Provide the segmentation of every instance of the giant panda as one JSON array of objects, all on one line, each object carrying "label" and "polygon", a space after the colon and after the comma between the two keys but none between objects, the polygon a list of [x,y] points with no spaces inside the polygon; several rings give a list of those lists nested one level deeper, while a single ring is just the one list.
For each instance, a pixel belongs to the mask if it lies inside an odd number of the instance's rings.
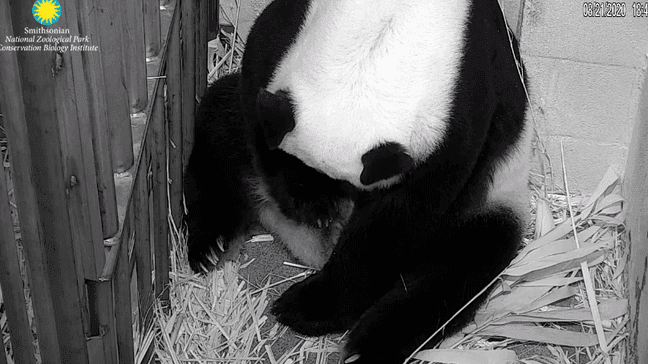
[{"label": "giant panda", "polygon": [[[282,242],[293,256],[308,266],[320,269],[328,257],[353,206],[350,195],[339,182],[307,166],[298,159],[280,150],[268,151],[264,140],[254,137],[256,128],[245,125],[240,102],[240,74],[230,74],[219,79],[209,86],[196,110],[194,146],[189,158],[183,181],[186,209],[184,220],[188,229],[188,259],[191,267],[196,273],[207,271],[227,260],[235,259],[253,227],[258,221]],[[265,167],[262,171],[254,166],[260,154]]]},{"label": "giant panda", "polygon": [[[352,211],[326,264],[319,272],[293,285],[274,302],[272,310],[278,321],[302,334],[313,336],[350,330],[340,352],[344,363],[401,363],[430,335],[507,267],[517,251],[525,228],[529,192],[527,186],[531,132],[526,117],[527,101],[517,43],[505,22],[497,0],[274,0],[258,17],[249,34],[242,63],[241,94],[245,121],[259,128],[269,150],[286,152],[333,179],[348,184],[357,193]],[[442,331],[445,336],[454,333],[469,321],[485,297],[481,295]],[[437,343],[444,335],[437,335],[429,343]]]}]

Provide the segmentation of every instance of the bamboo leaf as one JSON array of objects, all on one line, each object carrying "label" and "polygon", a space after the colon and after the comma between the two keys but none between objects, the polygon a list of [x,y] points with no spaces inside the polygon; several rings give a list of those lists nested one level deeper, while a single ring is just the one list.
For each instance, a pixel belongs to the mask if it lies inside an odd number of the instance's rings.
[{"label": "bamboo leaf", "polygon": [[572,269],[578,267],[583,262],[592,260],[603,255],[604,253],[602,245],[589,245],[580,249],[572,250],[564,253],[552,255],[535,261],[507,268],[503,275],[511,277],[520,277],[526,280],[532,280],[539,277],[544,277],[554,273]]},{"label": "bamboo leaf", "polygon": [[[528,244],[522,249],[518,255],[512,262],[512,264],[516,264],[523,259],[532,251],[536,249],[563,237],[572,231],[571,223],[570,220],[565,220],[545,235],[533,241]],[[580,223],[580,214],[574,218],[576,224]]]},{"label": "bamboo leaf", "polygon": [[489,301],[487,305],[486,305],[476,313],[474,320],[479,328],[488,322],[494,319],[505,316],[511,313],[519,312],[523,312],[530,302],[533,302],[546,294],[552,287],[518,287],[509,294],[499,296]]},{"label": "bamboo leaf", "polygon": [[552,291],[528,305],[526,310],[521,310],[518,312],[530,312],[541,308],[562,300],[573,296],[577,294],[576,288],[567,286],[562,287]]},{"label": "bamboo leaf", "polygon": [[543,286],[558,287],[570,285],[578,282],[582,281],[583,277],[561,277],[565,274],[560,274],[560,276],[555,276],[541,279],[533,281],[519,283],[517,287]]},{"label": "bamboo leaf", "polygon": [[[569,308],[567,309],[558,309],[549,311],[528,313],[524,314],[507,316],[493,323],[493,324],[500,325],[517,322],[531,322],[535,323],[548,322],[591,322],[593,320],[590,308],[581,308],[577,309]],[[612,299],[601,302],[598,306],[600,314],[602,320],[611,320],[624,315],[627,313],[627,299]]]},{"label": "bamboo leaf", "polygon": [[596,206],[596,201],[608,191],[615,187],[619,179],[619,175],[615,172],[611,165],[606,172],[606,173],[599,183],[597,187],[590,197],[585,205],[585,207],[579,216],[583,216],[583,219],[587,219],[590,215]]},{"label": "bamboo leaf", "polygon": [[473,364],[511,364],[517,362],[518,358],[514,351],[510,350],[457,350],[443,349],[441,350],[435,349],[419,351],[413,358],[427,361],[433,363]]},{"label": "bamboo leaf", "polygon": [[546,200],[540,198],[537,202],[536,222],[535,226],[536,230],[535,234],[536,238],[538,238],[546,234],[553,229],[555,225],[554,222],[550,207]]},{"label": "bamboo leaf", "polygon": [[[525,341],[548,343],[549,344],[578,347],[584,347],[598,345],[598,340],[596,335],[587,333],[559,330],[548,328],[528,325],[516,324],[511,324],[504,326],[498,326],[494,325],[486,327],[478,332],[478,335],[489,337],[502,337]],[[606,337],[611,337],[611,335],[606,335]]]},{"label": "bamboo leaf", "polygon": [[581,243],[585,242],[591,238],[598,232],[602,229],[600,225],[593,225],[578,233],[578,238]]}]

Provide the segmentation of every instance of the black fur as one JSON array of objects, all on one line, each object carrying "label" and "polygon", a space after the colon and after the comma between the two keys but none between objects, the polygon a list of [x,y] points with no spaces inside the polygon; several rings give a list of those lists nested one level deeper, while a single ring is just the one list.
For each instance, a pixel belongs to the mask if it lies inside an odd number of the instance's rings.
[{"label": "black fur", "polygon": [[[424,340],[511,262],[521,240],[523,223],[508,206],[487,205],[488,186],[497,167],[512,151],[522,134],[526,105],[526,98],[509,43],[505,23],[496,0],[474,0],[472,5],[465,37],[466,41],[446,134],[439,147],[422,164],[409,169],[399,183],[386,190],[359,192],[354,211],[329,260],[320,272],[294,285],[274,303],[273,312],[279,321],[306,335],[320,335],[352,329],[344,347],[343,360],[355,354],[361,355],[354,363],[400,363]],[[309,5],[309,0],[274,0],[258,18],[249,35],[242,67],[242,97],[246,116],[254,124],[256,100],[260,90],[267,87],[275,70],[297,36]],[[437,343],[442,337],[453,333],[468,321],[482,301],[478,300],[431,343]],[[514,40],[514,54],[519,57],[517,45]]]},{"label": "black fur", "polygon": [[[218,248],[217,239],[222,241],[225,252],[230,248],[229,243],[244,239],[257,219],[257,210],[259,206],[251,180],[260,177],[268,194],[276,203],[279,211],[286,217],[300,224],[305,224],[316,229],[326,229],[331,221],[340,221],[340,204],[347,196],[340,183],[305,165],[298,159],[278,149],[270,151],[264,140],[262,129],[245,125],[240,103],[239,74],[224,76],[208,87],[197,109],[195,120],[195,143],[184,175],[184,192],[188,212],[185,218],[189,232],[188,245],[188,256],[191,268],[196,272],[202,271],[201,264],[208,269],[214,268],[208,257],[212,251],[219,258],[225,253]],[[255,161],[260,149],[265,168],[262,172],[255,168]]]},{"label": "black fur", "polygon": [[360,177],[360,181],[365,185],[370,185],[374,183],[400,175],[408,171],[412,168],[414,163],[412,158],[407,153],[405,148],[397,143],[391,142],[379,145],[364,154],[361,159],[363,166],[363,170]]},{"label": "black fur", "polygon": [[259,92],[258,99],[258,115],[267,145],[272,150],[277,148],[286,134],[294,129],[295,125],[293,116],[293,106],[287,94],[283,91],[279,91],[274,94],[269,92],[262,88]]}]

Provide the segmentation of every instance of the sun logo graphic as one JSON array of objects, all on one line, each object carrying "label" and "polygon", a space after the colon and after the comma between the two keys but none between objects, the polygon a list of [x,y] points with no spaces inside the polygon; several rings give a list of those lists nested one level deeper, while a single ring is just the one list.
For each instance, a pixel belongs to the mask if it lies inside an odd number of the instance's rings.
[{"label": "sun logo graphic", "polygon": [[56,0],[37,0],[34,4],[32,8],[32,13],[36,21],[44,25],[50,25],[56,22],[60,18],[61,14],[61,7],[60,3]]}]

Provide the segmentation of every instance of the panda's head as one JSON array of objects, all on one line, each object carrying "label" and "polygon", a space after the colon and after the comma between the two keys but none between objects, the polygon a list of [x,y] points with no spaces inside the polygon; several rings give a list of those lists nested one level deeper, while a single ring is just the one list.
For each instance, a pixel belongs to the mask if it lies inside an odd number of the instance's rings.
[{"label": "panda's head", "polygon": [[389,186],[397,182],[405,173],[424,161],[442,143],[462,55],[463,37],[469,5],[469,0],[364,0],[360,1],[338,0],[310,0],[302,13],[284,21],[300,21],[277,60],[266,82],[261,82],[257,96],[258,115],[269,147],[281,149],[333,178],[346,181],[361,189],[370,189]]}]

